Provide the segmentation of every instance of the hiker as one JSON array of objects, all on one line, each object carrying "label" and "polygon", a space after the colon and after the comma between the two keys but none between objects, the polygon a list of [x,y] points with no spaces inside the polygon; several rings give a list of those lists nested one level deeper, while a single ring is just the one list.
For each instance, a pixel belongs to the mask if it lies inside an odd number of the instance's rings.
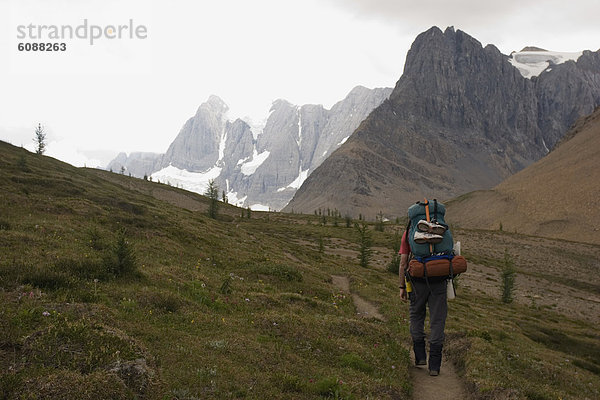
[{"label": "hiker", "polygon": [[[410,300],[410,333],[412,338],[416,366],[428,365],[429,375],[434,376],[439,375],[442,358],[442,350],[445,337],[444,331],[447,314],[447,294],[454,296],[453,278],[456,274],[466,271],[466,262],[462,256],[454,256],[452,235],[444,220],[445,207],[435,199],[431,202],[426,201],[414,204],[408,209],[409,223],[402,237],[400,252],[401,257],[399,271],[400,285],[400,295],[403,301]],[[429,359],[427,362],[424,324],[428,305],[430,314]]]},{"label": "hiker", "polygon": [[[429,305],[430,317],[430,333],[429,342],[430,346],[428,367],[430,376],[439,375],[442,358],[442,349],[445,336],[444,332],[447,313],[447,277],[428,277],[429,285],[424,278],[411,278],[412,290],[410,294],[410,333],[412,337],[416,366],[427,365],[427,360],[424,325],[426,314],[426,306]],[[405,275],[410,257],[411,251],[407,236],[407,231],[405,231],[402,238],[400,253],[401,257],[399,270],[400,282],[400,295],[403,300],[409,300],[406,286]]]}]

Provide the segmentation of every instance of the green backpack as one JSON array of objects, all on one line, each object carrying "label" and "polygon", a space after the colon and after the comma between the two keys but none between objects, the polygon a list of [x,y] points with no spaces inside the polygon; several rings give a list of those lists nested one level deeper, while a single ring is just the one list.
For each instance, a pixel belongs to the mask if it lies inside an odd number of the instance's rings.
[{"label": "green backpack", "polygon": [[453,256],[453,239],[450,230],[445,222],[445,206],[434,199],[432,203],[426,199],[416,203],[409,207],[408,211],[409,225],[407,229],[408,233],[408,240],[414,257],[420,261],[429,259],[433,257],[447,258]]}]

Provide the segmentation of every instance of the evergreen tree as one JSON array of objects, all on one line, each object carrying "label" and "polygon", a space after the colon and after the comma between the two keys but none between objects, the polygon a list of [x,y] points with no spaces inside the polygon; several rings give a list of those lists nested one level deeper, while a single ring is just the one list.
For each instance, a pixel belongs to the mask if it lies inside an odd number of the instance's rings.
[{"label": "evergreen tree", "polygon": [[353,225],[351,225],[352,219],[350,215],[346,214],[345,219],[345,223],[347,228],[349,228]]},{"label": "evergreen tree", "polygon": [[116,240],[114,244],[111,248],[111,252],[107,256],[106,262],[108,267],[108,271],[118,277],[136,274],[137,268],[137,258],[135,252],[127,238],[127,234],[126,229],[122,228],[116,232]]},{"label": "evergreen tree", "polygon": [[368,267],[369,262],[371,258],[372,252],[371,245],[372,247],[372,242],[371,233],[366,222],[360,225],[356,222],[355,228],[359,234],[359,242],[360,246],[359,251],[359,264],[363,267]]},{"label": "evergreen tree", "polygon": [[318,241],[319,256],[320,256],[321,258],[324,253],[324,241],[322,236],[319,236]]},{"label": "evergreen tree", "polygon": [[214,180],[208,180],[208,185],[204,195],[209,198],[209,206],[208,213],[209,217],[215,219],[217,218],[219,202],[218,193],[219,189]]},{"label": "evergreen tree", "polygon": [[34,141],[36,144],[36,153],[42,155],[44,154],[46,147],[46,135],[44,132],[44,128],[40,125],[42,124],[38,124],[38,126],[35,131],[35,134]]}]

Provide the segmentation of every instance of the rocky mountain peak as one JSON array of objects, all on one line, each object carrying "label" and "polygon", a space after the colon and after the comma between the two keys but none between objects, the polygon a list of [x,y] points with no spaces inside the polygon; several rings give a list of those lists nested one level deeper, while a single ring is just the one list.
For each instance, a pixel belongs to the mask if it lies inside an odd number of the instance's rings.
[{"label": "rocky mountain peak", "polygon": [[259,125],[239,119],[232,122],[227,119],[228,105],[217,96],[210,96],[207,101],[201,104],[195,115],[187,120],[165,154],[155,155],[132,154],[128,157],[123,153],[110,164],[117,170],[124,166],[126,170],[140,177],[146,174],[162,181],[167,181],[202,193],[209,179],[215,179],[220,188],[225,190],[231,203],[245,207],[249,206],[255,209],[280,209],[285,206],[308,175],[313,170],[342,144],[373,109],[389,96],[391,88],[368,89],[359,85],[328,111],[321,105],[295,105],[283,99],[274,100],[268,118]]},{"label": "rocky mountain peak", "polygon": [[202,103],[198,109],[197,114],[202,111],[212,114],[216,116],[220,116],[224,114],[229,110],[229,106],[219,97],[215,95],[210,95],[208,99],[203,103]]},{"label": "rocky mountain peak", "polygon": [[433,74],[447,75],[457,68],[472,65],[478,60],[474,57],[478,54],[482,53],[483,49],[481,43],[472,37],[460,30],[454,30],[454,28],[447,28],[443,33],[439,28],[435,26],[417,36],[408,53],[406,58],[403,78],[408,79],[413,79],[416,77],[427,79],[431,78]]},{"label": "rocky mountain peak", "polygon": [[549,50],[544,49],[534,46],[526,46],[519,52],[545,52]]},{"label": "rocky mountain peak", "polygon": [[296,106],[292,104],[288,101],[284,99],[278,99],[273,101],[271,107],[269,111],[272,112],[280,110],[286,108],[295,108]]},{"label": "rocky mountain peak", "polygon": [[[463,31],[448,28],[443,32],[437,27],[433,27],[416,38],[407,55],[404,71],[388,100],[375,109],[353,134],[351,139],[311,174],[286,208],[310,212],[318,208],[335,207],[355,215],[360,212],[374,215],[381,209],[404,214],[407,205],[422,197],[449,198],[473,190],[491,187],[545,155],[578,117],[589,113],[600,101],[600,52],[586,52],[582,54],[524,54],[509,58],[492,45],[482,46],[480,42]],[[557,59],[555,63],[542,65],[541,75],[524,77],[522,66],[514,63],[537,62],[541,56],[543,63],[549,56]]]},{"label": "rocky mountain peak", "polygon": [[346,97],[347,98],[358,97],[363,95],[366,93],[370,92],[371,90],[363,86],[359,85],[357,85],[350,91]]}]

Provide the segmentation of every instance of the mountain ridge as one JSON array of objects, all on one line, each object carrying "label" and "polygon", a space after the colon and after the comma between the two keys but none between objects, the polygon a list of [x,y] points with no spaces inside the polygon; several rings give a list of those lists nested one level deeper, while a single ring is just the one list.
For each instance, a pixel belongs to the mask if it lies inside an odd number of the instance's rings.
[{"label": "mountain ridge", "polygon": [[[405,69],[389,98],[373,111],[354,133],[352,137],[321,165],[305,182],[285,209],[306,212],[325,207],[336,208],[352,215],[360,213],[373,216],[381,210],[391,217],[405,214],[407,206],[423,197],[451,198],[464,193],[493,186],[547,154],[577,117],[588,114],[600,101],[600,53],[585,51],[577,62],[570,61],[553,66],[552,70],[530,79],[524,77],[494,45],[486,46],[462,31],[449,28],[443,32],[436,26],[417,36],[407,55]],[[342,167],[344,173],[335,172]]]},{"label": "mountain ridge", "polygon": [[363,86],[356,86],[341,100],[337,102],[328,110],[321,105],[294,105],[281,98],[272,103],[269,115],[259,133],[243,119],[228,120],[227,105],[218,96],[211,96],[207,102],[201,105],[195,115],[187,120],[165,154],[132,153],[129,158],[123,152],[109,164],[108,169],[119,170],[123,167],[134,176],[141,177],[145,175],[202,193],[209,179],[214,179],[233,204],[256,209],[280,209],[286,205],[302,182],[326,157],[347,140],[352,132],[371,110],[381,103],[391,92],[390,88],[367,89]]}]

